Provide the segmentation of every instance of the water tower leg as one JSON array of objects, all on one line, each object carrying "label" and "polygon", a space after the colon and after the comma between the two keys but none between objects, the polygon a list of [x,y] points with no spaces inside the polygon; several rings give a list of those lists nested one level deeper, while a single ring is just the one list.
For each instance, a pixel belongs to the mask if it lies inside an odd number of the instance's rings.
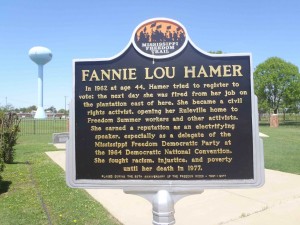
[{"label": "water tower leg", "polygon": [[43,65],[38,65],[38,107],[35,116],[35,118],[39,119],[43,119],[47,117],[46,116],[43,106]]}]

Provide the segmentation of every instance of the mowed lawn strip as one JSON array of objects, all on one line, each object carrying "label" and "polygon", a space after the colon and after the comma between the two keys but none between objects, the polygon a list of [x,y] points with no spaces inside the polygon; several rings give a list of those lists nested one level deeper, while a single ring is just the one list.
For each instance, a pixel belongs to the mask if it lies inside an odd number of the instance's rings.
[{"label": "mowed lawn strip", "polygon": [[67,186],[65,180],[65,172],[50,159],[45,153],[47,151],[56,150],[53,146],[48,144],[51,140],[51,135],[25,135],[20,137],[18,142],[15,160],[14,164],[7,165],[2,175],[3,179],[0,189],[0,225],[23,224],[60,224],[113,225],[120,224],[117,220],[112,217],[102,206],[83,190],[79,189],[72,189]]},{"label": "mowed lawn strip", "polygon": [[269,169],[296,174],[300,174],[300,125],[291,125],[289,126],[285,125],[281,125],[277,128],[271,128],[267,125],[263,125],[265,126],[260,126],[260,132],[268,135],[269,137],[263,139],[264,147],[265,163],[265,167]]}]

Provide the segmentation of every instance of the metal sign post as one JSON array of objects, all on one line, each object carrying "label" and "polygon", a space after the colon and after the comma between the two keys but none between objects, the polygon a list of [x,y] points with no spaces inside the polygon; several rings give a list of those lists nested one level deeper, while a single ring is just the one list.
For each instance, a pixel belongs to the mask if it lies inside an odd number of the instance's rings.
[{"label": "metal sign post", "polygon": [[175,215],[174,217],[175,212],[174,205],[181,199],[190,195],[203,193],[203,190],[180,190],[182,191],[176,190],[178,191],[160,190],[156,191],[152,190],[143,190],[139,191],[135,190],[126,190],[125,188],[124,192],[128,194],[132,194],[140,196],[144,198],[149,201],[152,205],[153,221],[153,225],[170,225],[175,224]]}]

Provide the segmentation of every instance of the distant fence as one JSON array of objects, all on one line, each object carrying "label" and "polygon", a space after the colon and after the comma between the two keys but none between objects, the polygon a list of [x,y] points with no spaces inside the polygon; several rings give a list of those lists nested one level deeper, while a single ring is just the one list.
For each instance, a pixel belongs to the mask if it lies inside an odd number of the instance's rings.
[{"label": "distant fence", "polygon": [[68,130],[68,119],[50,118],[52,119],[32,119],[22,118],[20,124],[20,135],[37,134],[49,134],[54,133],[67,132]]},{"label": "distant fence", "polygon": [[[287,114],[283,115],[285,114],[280,114],[278,115],[279,123],[282,125],[295,125],[300,126],[300,114],[285,113]],[[260,122],[259,120],[260,125],[269,125],[270,121],[270,114],[261,114],[260,117]]]}]

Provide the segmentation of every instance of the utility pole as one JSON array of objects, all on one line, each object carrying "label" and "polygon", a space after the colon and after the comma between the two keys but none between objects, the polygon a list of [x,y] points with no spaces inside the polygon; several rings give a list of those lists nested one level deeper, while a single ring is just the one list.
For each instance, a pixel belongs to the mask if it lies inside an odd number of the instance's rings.
[{"label": "utility pole", "polygon": [[65,110],[64,115],[65,113],[65,119],[66,117],[66,100],[67,96],[63,96],[65,97]]}]

